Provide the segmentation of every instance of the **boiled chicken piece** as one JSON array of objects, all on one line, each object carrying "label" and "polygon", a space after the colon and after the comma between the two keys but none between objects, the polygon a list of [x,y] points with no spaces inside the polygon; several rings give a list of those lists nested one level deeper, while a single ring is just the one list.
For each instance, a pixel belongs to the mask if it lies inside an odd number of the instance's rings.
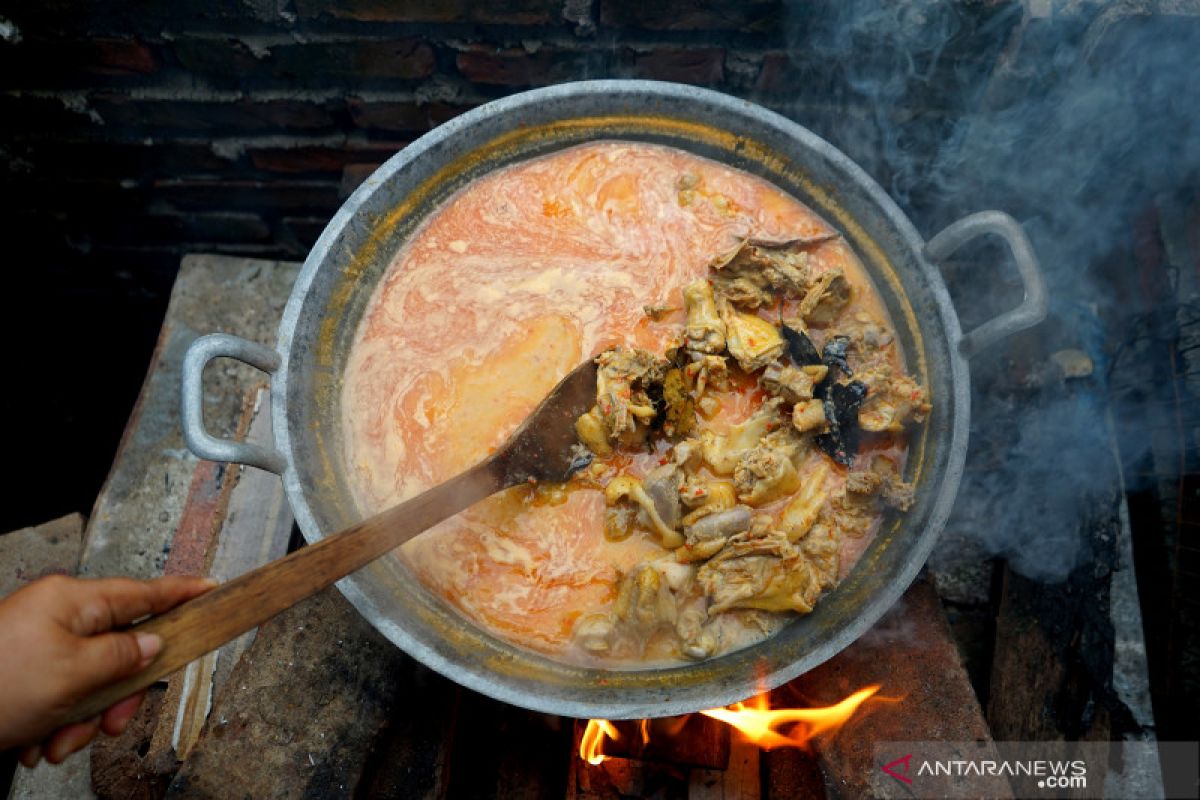
[{"label": "boiled chicken piece", "polygon": [[725,349],[726,339],[725,325],[718,312],[711,284],[706,280],[700,279],[684,287],[683,292],[687,314],[685,330],[685,346],[694,352],[708,354],[719,354]]},{"label": "boiled chicken piece", "polygon": [[685,529],[685,544],[675,552],[678,560],[685,563],[703,560],[713,556],[723,548],[730,537],[748,530],[751,525],[751,510],[745,506],[737,506],[731,509],[707,515]]},{"label": "boiled chicken piece", "polygon": [[777,294],[784,296],[799,296],[804,292],[808,282],[808,251],[821,244],[838,237],[832,234],[808,238],[777,242],[750,240],[720,256],[710,264],[714,288],[718,294],[741,308],[752,309],[772,304]]},{"label": "boiled chicken piece", "polygon": [[[621,504],[636,503],[640,510],[636,517],[636,521],[647,529],[659,533],[664,548],[673,549],[683,544],[683,537],[661,515],[655,499],[644,487],[642,482],[629,476],[621,475],[611,480],[605,489],[605,499],[609,507],[606,518],[606,533],[611,516],[624,511]],[[661,481],[650,486],[661,499],[663,486]],[[678,500],[675,496],[674,523],[678,523]],[[672,510],[669,504],[664,504],[664,513],[671,514]],[[629,518],[624,516],[623,520],[628,523]],[[678,492],[676,486],[671,493]],[[668,466],[677,469],[673,464]]]},{"label": "boiled chicken piece", "polygon": [[832,589],[837,583],[840,565],[840,539],[833,528],[824,524],[817,524],[799,541],[799,549],[814,567],[822,589]]},{"label": "boiled chicken piece", "polygon": [[701,433],[701,450],[704,460],[717,475],[732,475],[742,455],[757,445],[762,437],[781,427],[781,420],[778,409],[781,401],[773,398],[765,403],[749,418],[740,424],[734,425],[724,434],[715,434],[707,429]]},{"label": "boiled chicken piece", "polygon": [[583,648],[594,654],[601,655],[606,654],[610,651],[615,630],[613,621],[609,615],[597,613],[584,616],[579,620],[574,629],[574,638]]},{"label": "boiled chicken piece", "polygon": [[730,302],[722,301],[719,305],[722,318],[726,325],[726,342],[728,350],[744,371],[753,372],[776,360],[783,354],[786,344],[778,330],[769,322],[753,314],[738,312]]},{"label": "boiled chicken piece", "polygon": [[784,509],[778,525],[790,541],[794,542],[805,536],[816,522],[824,507],[829,494],[827,482],[832,470],[825,458],[820,458],[806,471],[799,490]]},{"label": "boiled chicken piece", "polygon": [[859,423],[862,429],[873,432],[901,432],[908,421],[923,422],[931,409],[927,391],[908,375],[893,376],[890,369],[882,368],[874,371],[864,381],[868,387],[868,396],[859,411]]},{"label": "boiled chicken piece", "polygon": [[807,323],[819,325],[829,325],[851,300],[852,290],[849,282],[840,269],[831,269],[820,276],[806,293],[799,307],[799,314]]},{"label": "boiled chicken piece", "polygon": [[697,573],[697,581],[710,599],[709,613],[714,614],[737,608],[809,613],[821,592],[821,579],[812,563],[780,532],[771,532],[764,536],[754,537],[751,533],[734,536],[723,550],[703,565]]},{"label": "boiled chicken piece", "polygon": [[792,420],[793,426],[799,433],[824,433],[828,428],[828,422],[823,401],[816,399],[798,401],[793,407]]},{"label": "boiled chicken piece", "polygon": [[795,403],[813,398],[813,388],[822,381],[828,373],[828,368],[823,365],[796,367],[777,362],[767,366],[762,375],[761,384],[766,391],[790,403]]},{"label": "boiled chicken piece", "polygon": [[880,504],[885,507],[898,509],[904,511],[910,507],[914,498],[914,486],[903,481],[894,462],[881,456],[873,459],[866,470],[855,470],[848,473],[845,489],[847,494],[854,499],[865,499],[872,496],[878,497]]},{"label": "boiled chicken piece", "polygon": [[[681,521],[685,527],[695,524],[699,520],[711,514],[731,509],[737,504],[736,491],[732,483],[725,481],[705,481],[697,477],[693,481],[704,488],[694,485],[690,490],[692,497],[684,496],[688,492],[687,483],[681,493],[681,499],[690,509]],[[698,490],[703,494],[695,494]]]},{"label": "boiled chicken piece", "polygon": [[[754,506],[761,506],[790,494],[799,487],[800,477],[796,469],[795,460],[799,453],[799,445],[791,438],[777,434],[762,438],[759,445],[745,453],[739,461],[734,473],[734,481],[739,501]],[[786,434],[791,432],[784,430],[779,433]]]},{"label": "boiled chicken piece", "polygon": [[[647,392],[651,388],[662,383],[669,363],[665,359],[643,350],[617,347],[600,354],[596,360],[599,367],[597,374],[597,404],[591,413],[602,423],[607,440],[627,445],[639,442],[657,412]],[[577,423],[577,432],[581,426],[589,433],[593,423]]]},{"label": "boiled chicken piece", "polygon": [[614,612],[620,622],[643,634],[647,633],[662,625],[674,625],[677,617],[675,601],[667,583],[659,571],[651,564],[641,564],[625,575],[620,585],[614,607]]}]

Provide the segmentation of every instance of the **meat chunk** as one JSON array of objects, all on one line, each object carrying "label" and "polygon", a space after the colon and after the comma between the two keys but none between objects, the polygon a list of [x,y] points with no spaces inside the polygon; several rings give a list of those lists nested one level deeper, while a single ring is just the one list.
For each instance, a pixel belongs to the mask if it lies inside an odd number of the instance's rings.
[{"label": "meat chunk", "polygon": [[625,575],[621,582],[614,606],[614,612],[619,622],[644,636],[661,626],[674,626],[677,614],[674,598],[667,583],[659,571],[650,564],[641,564]]},{"label": "meat chunk", "polygon": [[704,460],[717,475],[732,475],[742,455],[757,445],[762,437],[782,426],[778,409],[781,401],[773,398],[765,403],[747,420],[730,428],[727,433],[719,435],[706,430],[701,433],[701,450]]},{"label": "meat chunk", "polygon": [[684,334],[686,347],[694,352],[706,354],[720,354],[726,347],[726,329],[717,308],[711,284],[707,280],[701,279],[690,284],[683,289],[687,318]]},{"label": "meat chunk", "polygon": [[761,382],[764,389],[771,394],[793,404],[805,400],[812,399],[814,388],[828,375],[828,368],[823,365],[804,366],[799,368],[777,362],[767,366],[762,375]]},{"label": "meat chunk", "polygon": [[694,401],[687,389],[682,370],[673,368],[667,371],[663,380],[662,391],[664,409],[663,432],[669,436],[688,436],[696,425]]},{"label": "meat chunk", "polygon": [[781,515],[779,525],[789,540],[794,542],[805,536],[816,522],[823,510],[829,495],[827,481],[833,471],[825,460],[821,460],[807,472],[798,492],[787,505]]},{"label": "meat chunk", "polygon": [[824,402],[817,399],[799,401],[793,406],[792,421],[793,425],[797,432],[804,433],[812,432],[817,433],[824,433],[828,428],[828,424]]},{"label": "meat chunk", "polygon": [[[669,364],[665,359],[643,350],[618,347],[600,354],[596,360],[599,367],[597,374],[597,402],[594,408],[577,421],[576,428],[585,444],[592,445],[596,438],[597,428],[603,431],[605,441],[626,445],[639,443],[658,412],[649,392],[661,386]],[[599,456],[607,454],[592,448]]]},{"label": "meat chunk", "polygon": [[681,518],[680,489],[684,480],[684,474],[674,463],[668,463],[657,468],[649,473],[642,481],[643,489],[653,502],[655,511],[660,521],[667,527],[673,530],[679,527]]},{"label": "meat chunk", "polygon": [[739,461],[734,473],[734,482],[739,500],[753,506],[761,506],[794,492],[799,486],[800,480],[795,464],[800,449],[798,443],[789,435],[791,431],[784,430],[762,439],[758,445],[745,453]]},{"label": "meat chunk", "polygon": [[738,312],[731,303],[723,301],[719,306],[722,318],[726,325],[726,344],[729,352],[744,372],[753,372],[776,360],[783,354],[786,344],[779,332],[771,323],[753,314]]},{"label": "meat chunk", "polygon": [[862,380],[868,387],[868,395],[858,414],[859,423],[862,429],[872,432],[901,432],[907,422],[923,422],[931,409],[927,391],[908,375],[894,375],[889,367],[884,366],[863,374]]},{"label": "meat chunk", "polygon": [[[606,533],[610,526],[624,525],[624,536],[609,536],[609,538],[623,538],[627,535],[634,521],[647,530],[658,533],[665,548],[674,549],[684,542],[679,532],[663,518],[655,499],[644,487],[642,482],[629,476],[623,475],[612,479],[605,489],[605,499],[609,508],[606,514]],[[639,509],[634,517],[628,516],[629,504],[635,504]],[[659,496],[663,493],[662,482],[651,485]],[[676,504],[674,508],[674,522],[678,524],[678,498],[673,497]],[[663,513],[672,514],[671,506],[664,504]],[[679,490],[677,484],[671,491],[673,496]],[[674,464],[667,466],[677,470]]]},{"label": "meat chunk", "polygon": [[720,256],[711,263],[714,288],[718,294],[741,308],[752,309],[771,304],[777,294],[783,296],[799,296],[804,292],[808,282],[808,251],[837,237],[831,234],[814,237],[778,242],[759,240],[748,240],[736,248]]},{"label": "meat chunk", "polygon": [[715,614],[738,608],[771,611],[795,611],[802,614],[810,613],[821,591],[821,579],[810,560],[781,533],[771,532],[764,536],[754,537],[750,534],[741,534],[730,539],[724,549],[701,567],[696,575],[698,583],[710,599],[709,614]]},{"label": "meat chunk", "polygon": [[[736,491],[732,483],[725,481],[704,481],[696,477],[690,489],[687,483],[681,493],[681,500],[691,509],[683,518],[682,522],[685,527],[696,523],[696,521],[706,516],[730,509],[737,505]],[[698,488],[697,484],[703,485],[702,489]],[[684,496],[691,493],[690,497]]]},{"label": "meat chunk", "polygon": [[817,325],[829,325],[851,301],[852,290],[849,282],[840,269],[832,269],[821,275],[808,290],[799,306],[799,314],[807,322]]},{"label": "meat chunk", "polygon": [[730,537],[748,530],[751,526],[751,510],[745,506],[737,506],[731,509],[707,515],[692,525],[685,529],[685,545],[676,552],[678,559],[683,562],[699,561],[710,557],[722,549]]},{"label": "meat chunk", "polygon": [[799,541],[799,549],[815,569],[822,590],[832,589],[837,583],[840,567],[840,538],[831,526],[823,524],[817,524]]},{"label": "meat chunk", "polygon": [[914,498],[914,489],[912,485],[903,481],[894,462],[884,457],[877,457],[872,460],[867,469],[851,471],[847,476],[845,489],[847,494],[861,499],[876,495],[884,507],[905,511],[910,508]]}]

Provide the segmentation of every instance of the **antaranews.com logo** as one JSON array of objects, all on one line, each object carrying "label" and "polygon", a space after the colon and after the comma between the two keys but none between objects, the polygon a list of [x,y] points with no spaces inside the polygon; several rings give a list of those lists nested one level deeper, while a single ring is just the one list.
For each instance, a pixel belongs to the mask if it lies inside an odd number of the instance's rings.
[{"label": "antaranews.com logo", "polygon": [[1196,771],[1198,743],[1108,742],[971,742],[888,742],[875,745],[875,770],[871,782],[877,796],[903,798],[1038,798],[1167,797],[1197,797]]}]

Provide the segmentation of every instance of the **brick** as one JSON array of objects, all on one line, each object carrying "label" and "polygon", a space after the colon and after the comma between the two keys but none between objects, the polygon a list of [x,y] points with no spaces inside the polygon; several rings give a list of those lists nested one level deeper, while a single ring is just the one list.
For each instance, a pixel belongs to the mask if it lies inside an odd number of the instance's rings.
[{"label": "brick", "polygon": [[86,223],[98,242],[109,244],[147,245],[161,243],[201,242],[206,243],[260,243],[270,239],[271,229],[258,214],[239,212],[235,213],[225,212],[177,214],[173,213],[127,214],[111,217],[100,211]]},{"label": "brick", "polygon": [[352,120],[357,127],[384,131],[410,133],[426,131],[432,126],[428,110],[415,102],[397,101],[377,101],[358,98],[349,98],[347,104]]},{"label": "brick", "polygon": [[305,249],[309,249],[313,246],[328,223],[330,218],[326,216],[315,217],[311,216],[301,217],[289,216],[283,218],[281,222],[283,234]]},{"label": "brick", "polygon": [[662,0],[658,2],[629,2],[625,0],[600,0],[600,20],[603,27],[626,28],[630,27],[673,31],[712,30],[754,32],[768,32],[781,29],[785,7],[777,0],[672,0]]},{"label": "brick", "polygon": [[139,77],[155,73],[161,66],[160,58],[149,44],[137,39],[116,37],[90,37],[83,41],[35,35],[16,44],[6,44],[0,48],[0,84],[20,88],[41,88],[88,87],[96,82],[96,76],[116,78]]},{"label": "brick", "polygon": [[479,23],[531,25],[558,22],[561,8],[561,0],[493,0],[489,3],[469,0],[294,0],[297,13],[301,19],[329,18],[369,22],[410,23],[418,22]]},{"label": "brick", "polygon": [[321,210],[331,214],[338,206],[338,181],[284,181],[266,182],[239,180],[194,180],[168,179],[156,183],[154,187],[156,197],[180,210],[264,211],[283,212],[301,210]]},{"label": "brick", "polygon": [[247,76],[291,80],[302,79],[305,85],[344,79],[360,80],[366,78],[417,80],[432,75],[435,65],[434,49],[427,43],[413,38],[389,40],[362,40],[288,43],[265,45],[256,54],[245,42],[235,39],[190,38],[177,41],[171,46],[176,58],[186,69],[206,76],[243,82]]},{"label": "brick", "polygon": [[346,167],[343,171],[339,192],[339,196],[344,199],[350,196],[381,164],[353,164]]},{"label": "brick", "polygon": [[330,130],[336,127],[334,113],[335,103],[296,99],[257,100],[250,98],[233,101],[223,100],[167,100],[134,98],[128,95],[106,91],[91,98],[90,105],[109,127],[128,127],[138,131],[174,129],[178,130],[231,133],[277,130]]},{"label": "brick", "polygon": [[456,58],[456,64],[459,71],[466,79],[479,84],[509,86],[542,86],[569,80],[582,74],[583,55],[579,53],[559,51],[544,47],[532,53],[520,48],[498,49],[478,47],[459,53]]},{"label": "brick", "polygon": [[724,76],[724,61],[725,51],[720,48],[690,48],[688,49],[657,49],[649,53],[637,55],[634,60],[634,73],[640,78],[704,85],[720,84]]},{"label": "brick", "polygon": [[147,75],[156,72],[160,66],[160,61],[148,45],[143,42],[133,39],[97,38],[89,42],[90,56],[87,61],[92,70],[101,74],[118,75]]},{"label": "brick", "polygon": [[341,175],[348,166],[368,163],[373,168],[406,146],[409,139],[353,143],[342,146],[315,145],[299,143],[293,146],[259,147],[247,146],[246,151],[250,161],[257,169],[267,172],[291,175]]}]

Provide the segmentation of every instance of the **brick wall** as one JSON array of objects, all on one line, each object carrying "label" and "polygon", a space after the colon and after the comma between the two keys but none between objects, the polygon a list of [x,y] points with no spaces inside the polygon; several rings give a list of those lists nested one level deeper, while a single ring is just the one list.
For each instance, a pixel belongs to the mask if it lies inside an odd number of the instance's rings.
[{"label": "brick wall", "polygon": [[[804,28],[815,7],[758,0],[647,3],[618,0],[401,0],[228,0],[182,4],[160,0],[80,4],[52,0],[10,12],[10,33],[0,45],[0,108],[10,191],[21,195],[22,216],[33,213],[38,227],[68,249],[104,256],[122,254],[143,265],[161,256],[166,270],[181,251],[199,249],[296,258],[304,255],[352,181],[433,126],[478,104],[513,91],[579,78],[634,77],[695,83],[798,111],[809,125],[836,138],[846,107],[846,59],[892,67],[885,52],[834,50]],[[956,34],[930,54],[909,108],[895,109],[910,124],[936,124],[961,101],[963,83],[987,77],[1003,39],[987,26],[1015,22],[1012,3],[952,3]]]},{"label": "brick wall", "polygon": [[0,241],[5,242],[6,284],[0,333],[22,345],[9,354],[7,369],[24,390],[0,393],[0,418],[21,420],[13,446],[26,471],[15,487],[23,502],[0,512],[0,530],[91,506],[150,355],[179,257],[197,251],[300,260],[345,196],[373,167],[432,127],[482,102],[531,87],[582,78],[631,77],[687,82],[747,97],[786,112],[836,143],[888,185],[896,168],[888,157],[914,142],[942,138],[982,88],[1022,11],[1019,0],[957,0],[871,28],[878,11],[848,20],[843,0],[783,3],[770,0],[207,0],[202,2],[41,0],[0,5]]}]

